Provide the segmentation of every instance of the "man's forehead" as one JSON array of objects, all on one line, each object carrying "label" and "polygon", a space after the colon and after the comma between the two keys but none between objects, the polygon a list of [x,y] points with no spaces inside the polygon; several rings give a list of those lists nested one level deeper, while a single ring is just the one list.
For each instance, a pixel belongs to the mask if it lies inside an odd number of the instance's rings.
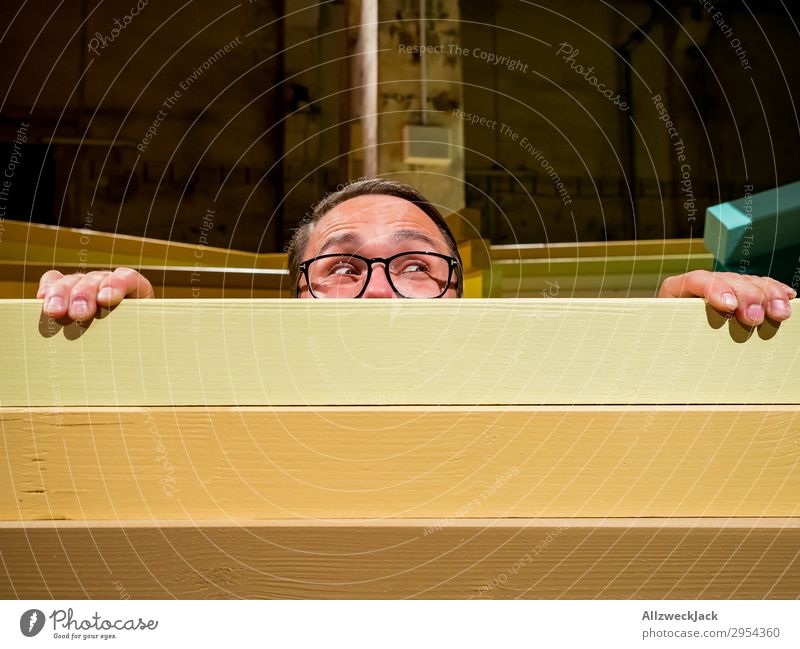
[{"label": "man's forehead", "polygon": [[332,208],[320,221],[320,225],[327,221],[350,220],[364,222],[384,222],[388,218],[401,218],[432,225],[430,217],[419,207],[406,199],[388,195],[375,194],[359,196],[346,200]]},{"label": "man's forehead", "polygon": [[[416,228],[405,228],[401,227],[396,229],[390,229],[381,236],[382,242],[399,246],[409,243],[421,244],[412,247],[435,251],[441,247],[441,242],[426,232]],[[319,242],[319,246],[314,253],[320,255],[329,251],[334,251],[339,248],[353,248],[358,249],[364,246],[368,241],[357,230],[349,229],[327,233]]]},{"label": "man's forehead", "polygon": [[318,245],[330,237],[344,232],[355,233],[363,232],[365,238],[369,238],[377,231],[381,231],[382,235],[397,239],[396,233],[402,230],[402,238],[408,238],[412,231],[420,232],[436,242],[442,241],[442,236],[437,226],[426,213],[413,203],[398,197],[383,195],[366,195],[353,198],[343,202],[333,208],[320,219],[314,226],[311,233],[312,240]]}]

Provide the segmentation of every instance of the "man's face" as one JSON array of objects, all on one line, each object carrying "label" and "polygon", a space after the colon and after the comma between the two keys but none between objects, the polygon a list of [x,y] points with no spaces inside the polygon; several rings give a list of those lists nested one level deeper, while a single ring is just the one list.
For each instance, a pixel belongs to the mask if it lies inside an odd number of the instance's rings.
[{"label": "man's face", "polygon": [[[323,254],[338,253],[356,254],[368,258],[387,257],[408,251],[428,251],[451,255],[444,237],[430,217],[414,204],[401,198],[385,195],[364,195],[344,201],[329,211],[313,227],[302,259],[309,259]],[[376,262],[362,298],[394,298],[398,297],[387,280],[381,264]],[[453,282],[442,297],[453,298],[457,296],[454,284],[455,272]],[[302,278],[299,297],[304,298],[312,297]]]}]

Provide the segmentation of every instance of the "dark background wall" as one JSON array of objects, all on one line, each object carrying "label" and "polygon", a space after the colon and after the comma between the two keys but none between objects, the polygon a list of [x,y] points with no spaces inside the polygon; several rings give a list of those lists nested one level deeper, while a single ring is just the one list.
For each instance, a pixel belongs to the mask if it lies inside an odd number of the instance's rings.
[{"label": "dark background wall", "polygon": [[[151,0],[134,16],[137,0],[83,0],[55,5],[44,0],[0,4],[0,25],[4,25],[0,55],[0,160],[9,160],[22,127],[25,137],[5,217],[195,243],[209,209],[215,209],[210,244],[249,250],[282,250],[295,225],[314,201],[359,170],[358,130],[354,125],[352,62],[357,34],[358,2],[204,2],[167,3]],[[446,78],[447,102],[428,96],[426,106],[446,120],[453,106],[508,128],[462,123],[466,205],[483,210],[483,234],[496,243],[702,236],[702,214],[707,205],[743,195],[746,185],[764,188],[800,179],[800,126],[798,122],[797,9],[780,2],[717,1],[712,13],[701,2],[597,1],[433,1],[428,3],[429,38],[445,38],[473,51],[453,64],[430,62],[431,69],[460,70],[461,88]],[[381,55],[381,77],[393,80],[379,95],[396,126],[398,105],[418,114],[418,59],[392,51]],[[394,47],[401,35],[415,41],[418,0],[392,0],[381,5],[381,43]],[[593,68],[592,75],[633,107],[624,112],[575,70],[576,65]],[[652,98],[659,94],[684,146],[682,163]],[[473,54],[476,50],[519,62],[514,69]],[[408,81],[401,101],[397,99],[398,79]],[[567,61],[561,42],[578,52]],[[387,169],[402,168],[401,161],[384,160]],[[142,150],[143,141],[155,120],[155,132]],[[563,183],[562,195],[545,166]],[[682,164],[688,164],[688,195]]]},{"label": "dark background wall", "polygon": [[[64,2],[57,8],[45,0],[0,4],[0,24],[9,26],[2,39],[0,86],[7,91],[0,107],[2,140],[12,143],[21,124],[28,122],[27,143],[37,147],[22,154],[23,164],[16,170],[14,204],[6,217],[195,243],[208,208],[216,210],[210,244],[234,248],[271,250],[282,247],[288,227],[307,209],[311,195],[340,180],[338,173],[317,166],[316,159],[334,160],[340,155],[338,129],[329,130],[324,138],[316,138],[316,131],[339,120],[340,97],[325,99],[321,93],[339,87],[343,66],[336,60],[347,47],[341,5],[304,8],[310,3],[254,2],[149,2],[133,16],[138,0]],[[144,143],[151,125],[156,132]],[[46,173],[38,178],[44,160]]]},{"label": "dark background wall", "polygon": [[[538,145],[566,185],[574,202],[565,206],[530,155],[507,136],[479,126],[465,126],[467,196],[467,205],[483,207],[488,216],[487,233],[494,242],[586,240],[702,236],[702,216],[706,206],[743,195],[745,185],[766,188],[800,179],[798,109],[800,97],[800,70],[794,63],[798,41],[798,6],[779,2],[709,2],[710,12],[699,2],[600,2],[593,0],[531,3],[503,0],[498,2],[462,2],[462,45],[479,47],[528,63],[527,74],[473,57],[464,57],[464,103],[492,119],[499,119]],[[622,112],[564,60],[568,48],[559,56],[560,42],[580,51],[573,59],[616,92],[625,93],[623,44],[630,43],[632,110]],[[688,163],[697,219],[692,221],[681,186],[681,166]],[[671,141],[652,98],[660,94],[680,136]],[[686,160],[680,163],[673,143],[683,140]],[[628,129],[633,137],[634,167],[629,164]]]}]

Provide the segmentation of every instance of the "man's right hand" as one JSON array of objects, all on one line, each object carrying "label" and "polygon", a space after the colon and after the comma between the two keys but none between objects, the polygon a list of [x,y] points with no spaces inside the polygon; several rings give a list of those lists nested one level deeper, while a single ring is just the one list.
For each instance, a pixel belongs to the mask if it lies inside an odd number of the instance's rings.
[{"label": "man's right hand", "polygon": [[43,313],[47,316],[55,318],[68,317],[73,320],[88,320],[94,316],[98,306],[111,307],[121,302],[125,297],[142,298],[155,298],[152,286],[146,278],[131,268],[121,267],[111,271],[96,271],[64,275],[57,270],[46,271],[41,278],[36,298],[44,298]]}]

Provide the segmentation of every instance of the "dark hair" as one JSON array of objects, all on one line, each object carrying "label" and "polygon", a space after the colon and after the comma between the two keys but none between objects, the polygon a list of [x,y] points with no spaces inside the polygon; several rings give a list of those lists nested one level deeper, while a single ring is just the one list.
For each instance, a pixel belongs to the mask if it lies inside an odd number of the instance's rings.
[{"label": "dark hair", "polygon": [[367,178],[349,183],[342,188],[327,195],[313,207],[312,212],[303,219],[294,233],[287,249],[289,277],[292,295],[296,295],[296,290],[300,277],[300,265],[313,225],[332,209],[344,201],[363,195],[385,195],[397,197],[409,201],[421,209],[434,223],[442,234],[449,249],[450,255],[458,260],[456,269],[457,297],[463,297],[463,275],[462,264],[455,239],[439,210],[419,192],[409,185],[393,180],[378,178]]}]

